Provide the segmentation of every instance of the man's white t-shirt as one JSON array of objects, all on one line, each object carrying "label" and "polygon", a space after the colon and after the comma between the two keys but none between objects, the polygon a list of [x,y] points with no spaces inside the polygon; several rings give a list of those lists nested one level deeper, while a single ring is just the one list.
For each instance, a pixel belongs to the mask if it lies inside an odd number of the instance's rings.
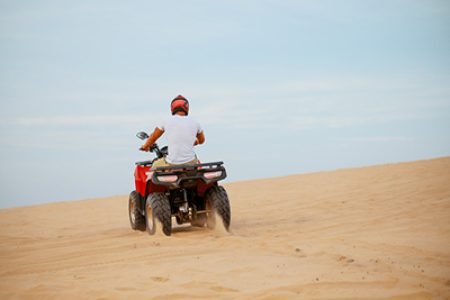
[{"label": "man's white t-shirt", "polygon": [[199,124],[194,120],[188,116],[173,115],[172,117],[164,121],[158,128],[161,129],[168,140],[168,156],[166,157],[166,161],[171,164],[182,164],[187,163],[195,159],[194,144],[195,143],[197,134],[203,131]]}]

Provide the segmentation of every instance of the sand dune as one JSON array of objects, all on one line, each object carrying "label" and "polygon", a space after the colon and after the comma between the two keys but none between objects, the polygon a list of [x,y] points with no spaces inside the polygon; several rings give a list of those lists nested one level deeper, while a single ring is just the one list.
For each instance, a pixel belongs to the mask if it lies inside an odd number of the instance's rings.
[{"label": "sand dune", "polygon": [[226,299],[314,299],[318,298],[411,299],[450,299],[450,157],[432,160],[284,177],[280,178],[226,184],[232,203],[232,232],[184,227],[175,228],[172,237],[153,236],[131,230],[128,221],[126,196],[0,210],[0,299],[192,299],[203,298]]}]

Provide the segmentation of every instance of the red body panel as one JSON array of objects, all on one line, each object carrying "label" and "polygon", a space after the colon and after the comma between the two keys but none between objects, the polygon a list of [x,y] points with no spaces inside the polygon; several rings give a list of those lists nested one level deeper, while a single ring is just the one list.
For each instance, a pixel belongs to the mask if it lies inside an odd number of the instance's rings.
[{"label": "red body panel", "polygon": [[148,175],[147,173],[151,170],[150,169],[151,166],[148,166],[136,165],[135,172],[135,184],[136,190],[144,199],[147,195],[146,194],[147,181]]}]

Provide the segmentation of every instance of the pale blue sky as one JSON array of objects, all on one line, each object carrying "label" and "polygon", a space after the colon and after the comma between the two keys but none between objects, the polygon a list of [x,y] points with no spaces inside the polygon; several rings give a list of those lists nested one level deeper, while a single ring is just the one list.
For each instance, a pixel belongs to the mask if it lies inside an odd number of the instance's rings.
[{"label": "pale blue sky", "polygon": [[450,155],[450,1],[161,1],[0,1],[0,156],[1,170],[0,207],[5,207],[129,193],[133,188],[133,163],[149,156],[136,150],[141,143],[134,135],[139,130],[150,130],[169,114],[169,101],[180,92],[191,100],[191,115],[203,125],[208,142],[196,150],[203,161],[224,160],[232,181],[429,158]]}]

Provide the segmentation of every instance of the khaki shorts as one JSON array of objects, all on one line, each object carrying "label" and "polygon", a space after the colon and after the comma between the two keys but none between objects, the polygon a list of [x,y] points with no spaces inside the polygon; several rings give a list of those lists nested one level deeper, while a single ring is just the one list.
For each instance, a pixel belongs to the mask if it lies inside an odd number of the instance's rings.
[{"label": "khaki shorts", "polygon": [[154,170],[154,169],[159,167],[174,166],[181,166],[197,164],[199,163],[198,159],[196,158],[193,160],[184,164],[170,164],[164,159],[166,158],[159,158],[161,159],[157,159],[152,165],[151,169]]}]

